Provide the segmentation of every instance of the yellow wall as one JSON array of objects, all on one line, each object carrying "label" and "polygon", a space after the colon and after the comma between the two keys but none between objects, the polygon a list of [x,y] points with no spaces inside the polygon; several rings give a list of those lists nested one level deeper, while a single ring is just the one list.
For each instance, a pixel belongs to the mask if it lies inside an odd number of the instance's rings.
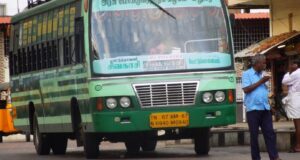
[{"label": "yellow wall", "polygon": [[271,9],[272,35],[277,35],[281,33],[288,32],[289,32],[289,13],[293,13],[293,30],[295,30],[300,31],[300,0],[271,0],[271,5],[270,7]]}]

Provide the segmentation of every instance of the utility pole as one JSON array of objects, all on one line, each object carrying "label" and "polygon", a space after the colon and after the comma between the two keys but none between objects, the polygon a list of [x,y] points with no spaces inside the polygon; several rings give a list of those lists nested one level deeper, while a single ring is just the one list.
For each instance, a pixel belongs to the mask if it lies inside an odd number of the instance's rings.
[{"label": "utility pole", "polygon": [[17,8],[19,14],[19,0],[17,0]]}]

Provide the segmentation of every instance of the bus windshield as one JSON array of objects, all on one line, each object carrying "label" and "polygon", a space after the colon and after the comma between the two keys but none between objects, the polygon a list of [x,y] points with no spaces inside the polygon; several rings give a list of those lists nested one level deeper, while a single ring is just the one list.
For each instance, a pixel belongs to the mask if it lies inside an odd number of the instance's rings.
[{"label": "bus windshield", "polygon": [[226,26],[226,17],[220,0],[123,0],[92,0],[91,26],[92,61],[93,72],[97,74],[112,74],[129,73],[152,72],[175,71],[217,69],[224,68],[232,66],[232,59],[229,48],[230,44],[229,39],[229,32]]}]

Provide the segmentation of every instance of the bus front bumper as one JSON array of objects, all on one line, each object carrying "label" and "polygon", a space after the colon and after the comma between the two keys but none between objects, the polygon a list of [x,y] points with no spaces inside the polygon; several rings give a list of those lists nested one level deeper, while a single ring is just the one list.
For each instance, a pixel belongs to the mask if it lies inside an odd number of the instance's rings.
[{"label": "bus front bumper", "polygon": [[[164,108],[162,109],[158,108],[149,110],[149,109],[135,111],[119,112],[95,112],[92,117],[93,121],[94,131],[104,133],[123,132],[146,131],[157,129],[184,128],[198,128],[205,127],[222,126],[236,123],[236,104],[231,104],[229,105],[225,105],[202,107],[197,107],[183,108],[185,107],[177,108]],[[183,126],[175,127],[177,126],[170,127],[154,128],[150,126],[150,115],[158,113],[178,113],[176,112],[187,113],[189,116],[189,121],[187,126],[181,127]]]}]

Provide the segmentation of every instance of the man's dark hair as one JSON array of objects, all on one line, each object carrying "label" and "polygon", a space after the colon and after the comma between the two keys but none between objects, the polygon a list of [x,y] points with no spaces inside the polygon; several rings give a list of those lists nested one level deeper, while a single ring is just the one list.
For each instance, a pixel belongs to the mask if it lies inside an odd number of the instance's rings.
[{"label": "man's dark hair", "polygon": [[299,69],[300,65],[300,59],[299,58],[294,60],[293,59],[292,64],[297,64]]}]

